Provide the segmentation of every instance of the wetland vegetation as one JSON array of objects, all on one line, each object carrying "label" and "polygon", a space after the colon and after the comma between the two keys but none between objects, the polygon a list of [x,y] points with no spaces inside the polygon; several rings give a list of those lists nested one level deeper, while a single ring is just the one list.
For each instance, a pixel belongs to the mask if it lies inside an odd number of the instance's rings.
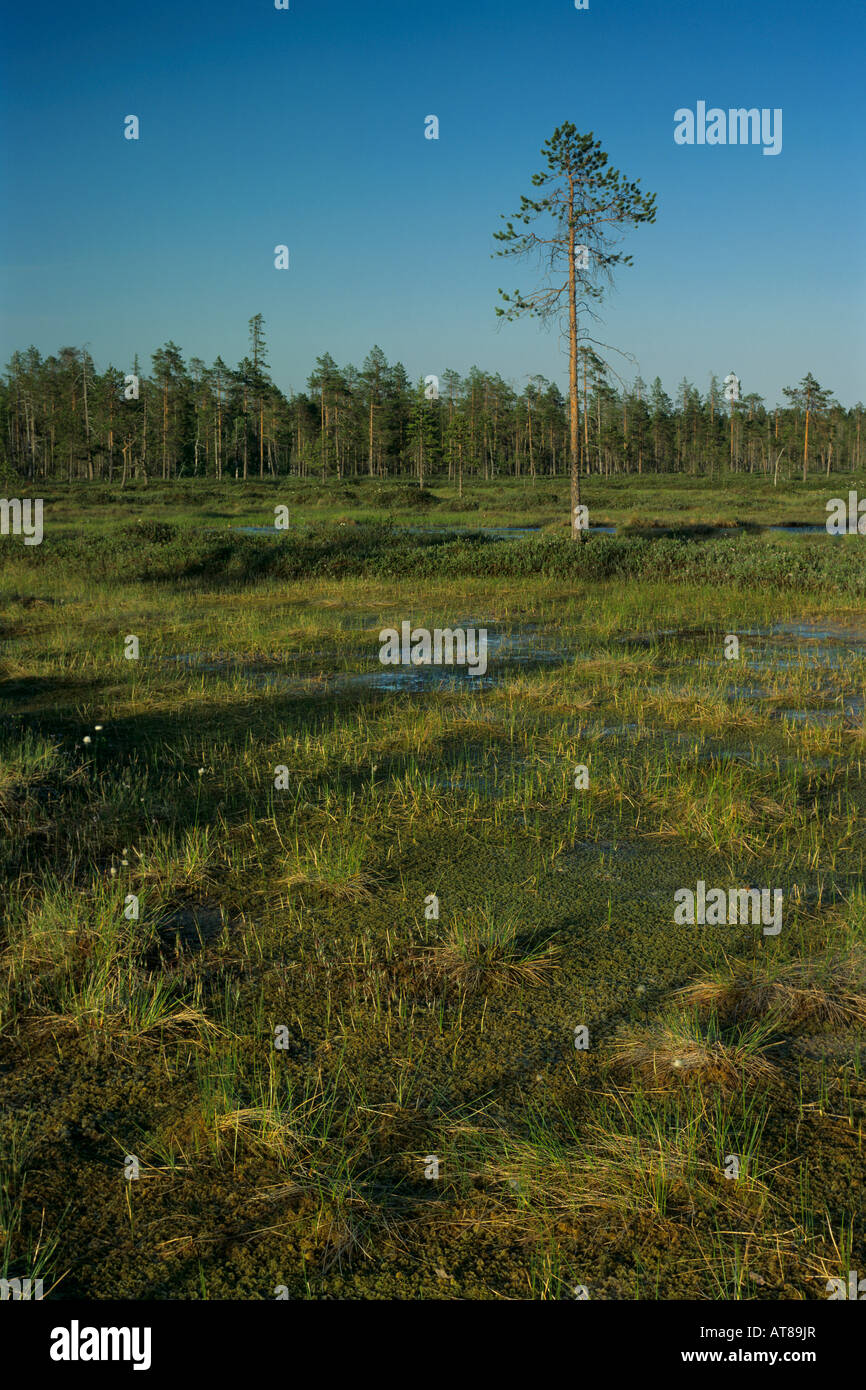
[{"label": "wetland vegetation", "polygon": [[[384,1298],[814,1299],[866,1262],[863,1228],[866,998],[866,897],[864,893],[866,582],[862,537],[771,532],[790,522],[821,525],[838,477],[775,490],[771,478],[587,478],[583,498],[617,533],[568,541],[567,481],[536,484],[431,481],[425,502],[403,485],[299,479],[116,487],[46,482],[45,542],[28,550],[7,536],[0,550],[0,820],[3,888],[0,993],[0,1274],[42,1277],[52,1297],[211,1298]],[[487,673],[382,668],[378,633],[407,619],[430,628],[470,623],[490,634]],[[675,926],[674,894],[699,882],[783,890],[783,928],[775,937],[750,924]],[[286,534],[244,535],[237,526],[271,526],[275,503],[291,509]],[[506,525],[541,529],[509,540],[476,529]]]}]

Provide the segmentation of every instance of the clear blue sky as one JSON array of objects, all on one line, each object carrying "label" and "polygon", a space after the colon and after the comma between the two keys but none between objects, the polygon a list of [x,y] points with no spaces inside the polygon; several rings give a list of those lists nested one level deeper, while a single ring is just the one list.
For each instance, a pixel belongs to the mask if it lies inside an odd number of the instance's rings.
[{"label": "clear blue sky", "polygon": [[[568,0],[367,0],[291,0],[290,11],[276,11],[272,0],[139,0],[72,4],[48,0],[6,14],[2,60],[2,359],[33,342],[46,354],[66,344],[89,344],[98,366],[128,367],[171,337],[188,356],[237,362],[247,349],[247,320],[260,310],[266,318],[272,376],[283,389],[302,389],[315,356],[328,349],[339,363],[360,362],[374,341],[416,376],[478,365],[519,384],[538,371],[564,385],[567,373],[557,330],[496,321],[497,288],[532,285],[533,268],[490,258],[500,212],[512,213],[541,163],[540,146],[563,119],[596,133],[615,165],[658,196],[658,220],[628,239],[635,266],[621,270],[597,335],[634,354],[646,380],[659,374],[670,392],[684,374],[704,391],[710,372],[738,371],[744,389],[780,401],[782,388],[810,370],[847,405],[866,398],[863,7],[854,0],[765,0],[715,6],[703,0],[593,0],[584,12]],[[674,111],[701,101],[715,107],[783,108],[783,150],[776,158],[758,147],[679,147],[673,142]],[[141,140],[123,139],[123,117],[140,116]],[[273,247],[290,247],[291,269],[273,269]],[[423,138],[428,113],[440,118],[440,140]]]}]

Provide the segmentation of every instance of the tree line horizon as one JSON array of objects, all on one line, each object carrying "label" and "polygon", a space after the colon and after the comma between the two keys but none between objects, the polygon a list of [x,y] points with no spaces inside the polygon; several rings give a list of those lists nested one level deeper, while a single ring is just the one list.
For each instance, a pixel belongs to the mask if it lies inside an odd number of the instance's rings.
[{"label": "tree line horizon", "polygon": [[[423,378],[413,383],[401,362],[389,363],[382,349],[374,345],[361,366],[340,367],[327,351],[318,357],[303,392],[286,395],[268,376],[263,317],[250,320],[250,353],[233,369],[219,355],[211,367],[193,355],[187,364],[172,340],[151,355],[152,372],[146,375],[134,359],[139,399],[124,399],[128,374],[110,365],[100,374],[86,348],[65,347],[44,359],[35,346],[13,355],[0,382],[1,464],[27,480],[119,482],[198,477],[215,479],[288,476],[344,479],[361,476],[414,478],[418,484],[447,474],[448,480],[567,476],[569,472],[569,401],[557,384],[540,374],[528,374],[522,388],[474,365],[464,377],[449,368],[440,373],[437,399]],[[846,409],[808,372],[796,386],[784,388],[787,405],[768,407],[757,393],[744,393],[737,403],[726,402],[720,379],[713,373],[705,394],[683,377],[672,399],[657,375],[649,387],[638,374],[629,385],[617,381],[590,344],[579,347],[578,455],[581,474],[686,473],[711,476],[726,469],[764,474],[855,471],[861,466],[861,401]]]}]

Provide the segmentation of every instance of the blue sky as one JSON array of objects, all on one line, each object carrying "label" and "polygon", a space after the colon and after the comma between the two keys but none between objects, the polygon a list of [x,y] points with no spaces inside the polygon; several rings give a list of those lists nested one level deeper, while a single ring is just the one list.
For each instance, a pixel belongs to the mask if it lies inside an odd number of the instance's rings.
[{"label": "blue sky", "polygon": [[[846,0],[757,0],[743,4],[594,0],[581,12],[568,0],[441,0],[433,6],[398,0],[291,0],[290,11],[276,11],[272,0],[63,4],[50,0],[7,16],[0,97],[4,206],[0,236],[1,361],[16,348],[88,344],[98,366],[128,367],[171,337],[187,355],[236,363],[247,349],[247,319],[260,310],[265,315],[272,375],[283,390],[302,390],[315,356],[327,350],[341,363],[360,362],[374,341],[417,376],[478,365],[520,385],[537,371],[565,385],[568,369],[557,329],[496,320],[497,288],[531,287],[536,268],[491,258],[500,213],[516,210],[553,128],[565,119],[596,133],[615,166],[658,196],[657,222],[628,237],[635,265],[621,270],[595,333],[638,359],[610,358],[626,377],[659,375],[671,393],[684,375],[704,391],[711,373],[738,372],[743,390],[781,401],[781,388],[811,371],[847,405],[866,398],[866,268],[863,175],[863,8]],[[715,107],[783,108],[783,152],[767,158],[759,147],[683,147],[673,143],[674,111],[702,100]],[[142,122],[139,142],[123,139],[123,118],[134,112]],[[290,270],[273,269],[273,247],[290,246]],[[440,117],[440,140],[424,139],[426,115]]]}]

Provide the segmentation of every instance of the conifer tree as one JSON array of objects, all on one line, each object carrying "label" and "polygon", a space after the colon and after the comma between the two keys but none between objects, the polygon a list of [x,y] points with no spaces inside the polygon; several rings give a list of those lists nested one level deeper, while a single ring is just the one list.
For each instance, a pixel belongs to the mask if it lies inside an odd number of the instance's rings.
[{"label": "conifer tree", "polygon": [[[568,312],[571,497],[571,532],[573,539],[582,539],[577,510],[580,504],[578,394],[578,316],[603,296],[602,282],[611,283],[616,265],[631,264],[632,258],[612,249],[623,229],[655,220],[655,194],[645,194],[637,181],[627,181],[618,170],[608,167],[608,157],[592,134],[579,134],[571,122],[560,125],[541,149],[547,168],[531,177],[533,185],[544,192],[538,199],[522,195],[518,211],[494,237],[504,245],[497,255],[537,257],[548,273],[542,285],[525,295],[518,290],[512,296],[499,289],[506,307],[497,306],[497,314],[511,320],[525,313],[547,319]],[[540,221],[540,230],[521,231],[514,222],[526,227]]]}]

